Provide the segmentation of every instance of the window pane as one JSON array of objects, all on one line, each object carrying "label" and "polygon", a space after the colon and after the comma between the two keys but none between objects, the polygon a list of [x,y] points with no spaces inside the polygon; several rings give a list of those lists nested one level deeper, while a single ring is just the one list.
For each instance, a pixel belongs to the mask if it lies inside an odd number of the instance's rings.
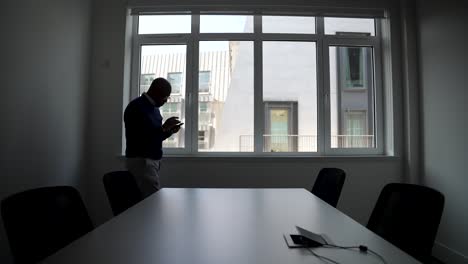
[{"label": "window pane", "polygon": [[199,92],[209,92],[211,77],[211,71],[200,71],[199,74]]},{"label": "window pane", "polygon": [[253,33],[253,16],[229,15],[200,15],[200,33]]},{"label": "window pane", "polygon": [[331,148],[375,148],[375,117],[374,102],[375,92],[373,77],[373,48],[369,47],[330,47],[330,93],[331,133]]},{"label": "window pane", "polygon": [[290,33],[311,34],[315,34],[316,30],[315,25],[315,17],[281,16],[262,16],[262,29],[263,33]]},{"label": "window pane", "polygon": [[199,66],[199,96],[198,141],[199,151],[238,152],[253,152],[253,119],[254,115],[253,100],[253,86],[254,82],[253,75],[253,42],[249,41],[205,41],[200,43]]},{"label": "window pane", "polygon": [[324,20],[325,30],[325,34],[332,35],[338,35],[342,34],[343,35],[354,34],[375,36],[375,19],[351,18],[335,18],[325,17]]},{"label": "window pane", "polygon": [[140,79],[140,91],[147,91],[150,86],[152,82],[156,77],[156,75],[151,73],[147,74],[141,74]]},{"label": "window pane", "polygon": [[208,110],[208,103],[206,102],[199,102],[199,111],[202,112],[207,112]]},{"label": "window pane", "polygon": [[[163,121],[172,116],[177,116],[181,121],[185,123],[185,93],[186,49],[186,45],[145,45],[141,47],[140,86],[139,88],[140,94],[147,91],[150,86],[153,79],[160,77],[166,78],[171,83],[172,89],[171,95],[167,103],[160,108],[161,115],[163,116]],[[183,124],[179,132],[163,142],[163,147],[168,148],[184,148],[185,126]]]},{"label": "window pane", "polygon": [[163,34],[186,33],[191,33],[191,15],[140,15],[139,17],[138,34]]},{"label": "window pane", "polygon": [[170,82],[172,90],[171,88],[171,90],[173,94],[175,93],[179,93],[181,92],[181,88],[183,84],[183,76],[181,72],[169,72],[167,76],[167,80]]},{"label": "window pane", "polygon": [[265,116],[264,152],[317,152],[317,91],[316,68],[316,44],[312,42],[263,42],[263,97]]}]

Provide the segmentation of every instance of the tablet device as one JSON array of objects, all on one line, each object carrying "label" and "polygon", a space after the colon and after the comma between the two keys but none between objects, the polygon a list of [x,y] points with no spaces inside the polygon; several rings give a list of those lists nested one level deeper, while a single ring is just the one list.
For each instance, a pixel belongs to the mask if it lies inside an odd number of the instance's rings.
[{"label": "tablet device", "polygon": [[300,227],[296,226],[296,230],[297,229],[299,233],[297,234],[284,234],[283,236],[289,248],[302,248],[319,247],[324,245],[328,242],[320,235],[309,231]]},{"label": "tablet device", "polygon": [[322,245],[301,235],[297,234],[283,234],[284,238],[288,247],[291,248],[304,248],[317,247]]},{"label": "tablet device", "polygon": [[320,246],[327,244],[327,242],[322,235],[318,234],[312,232],[302,228],[298,226],[296,226],[297,231],[298,229],[299,234],[313,241]]}]

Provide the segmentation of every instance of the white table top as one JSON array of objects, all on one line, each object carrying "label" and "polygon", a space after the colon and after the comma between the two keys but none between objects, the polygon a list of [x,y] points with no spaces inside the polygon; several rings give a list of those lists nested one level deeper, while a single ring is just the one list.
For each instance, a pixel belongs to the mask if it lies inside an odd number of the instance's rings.
[{"label": "white table top", "polygon": [[[43,263],[52,264],[83,264],[88,263],[111,264],[129,263],[150,264],[182,263],[193,264],[239,264],[243,263],[260,264],[296,264],[326,263],[317,258],[305,249],[288,249],[282,234],[297,233],[295,226],[297,225],[316,233],[323,233],[337,245],[366,245],[384,257],[387,263],[420,263],[413,258],[368,230],[358,223],[313,195],[309,191],[301,189],[163,189],[46,259]],[[340,263],[383,263],[377,256],[353,250],[318,248],[312,250],[316,253],[330,258]]]}]

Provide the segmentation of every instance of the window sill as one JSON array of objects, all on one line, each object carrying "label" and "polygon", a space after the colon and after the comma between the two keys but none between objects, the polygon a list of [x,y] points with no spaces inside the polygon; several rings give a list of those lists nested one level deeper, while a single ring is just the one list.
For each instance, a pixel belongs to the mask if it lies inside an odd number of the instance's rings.
[{"label": "window sill", "polygon": [[[217,160],[230,161],[237,160],[235,161],[270,160],[283,160],[288,161],[295,160],[299,161],[310,160],[308,161],[315,160],[314,161],[318,160],[323,161],[327,160],[332,161],[348,160],[365,161],[395,161],[400,160],[401,157],[397,156],[381,155],[335,155],[323,156],[315,155],[317,156],[307,155],[291,155],[287,156],[271,155],[253,155],[249,154],[243,155],[231,155],[223,153],[221,154],[216,154],[210,153],[209,155],[205,154],[190,155],[188,154],[165,154],[162,160],[168,160],[172,161],[181,160]],[[125,160],[125,155],[121,154],[117,157]]]}]

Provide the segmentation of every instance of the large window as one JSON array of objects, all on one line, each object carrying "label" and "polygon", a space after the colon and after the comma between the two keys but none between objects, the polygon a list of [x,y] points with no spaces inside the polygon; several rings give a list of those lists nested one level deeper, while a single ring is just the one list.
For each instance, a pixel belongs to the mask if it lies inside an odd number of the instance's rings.
[{"label": "large window", "polygon": [[379,20],[370,18],[317,17],[292,14],[285,15],[227,14],[204,12],[200,14],[176,13],[169,14],[148,14],[135,16],[132,96],[136,97],[146,90],[153,79],[159,77],[167,78],[173,88],[169,102],[159,110],[165,119],[176,115],[185,123],[180,132],[164,142],[165,152],[207,155],[215,153],[244,153],[252,155],[300,155],[383,154],[383,125],[381,81],[381,65]]}]

